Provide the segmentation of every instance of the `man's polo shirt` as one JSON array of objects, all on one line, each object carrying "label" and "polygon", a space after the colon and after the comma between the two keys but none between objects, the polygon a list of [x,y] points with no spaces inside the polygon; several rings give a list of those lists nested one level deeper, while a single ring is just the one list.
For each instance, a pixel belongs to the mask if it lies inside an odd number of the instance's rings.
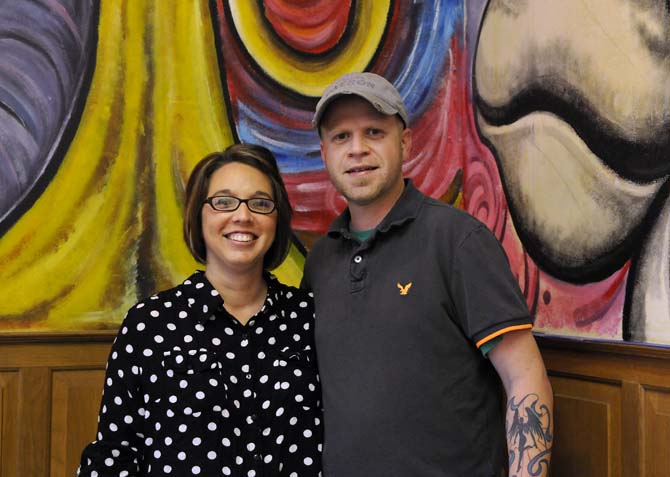
[{"label": "man's polo shirt", "polygon": [[503,409],[499,379],[490,362],[478,351],[478,346],[510,330],[532,327],[526,303],[510,270],[507,258],[498,241],[482,223],[460,210],[427,197],[407,181],[401,197],[370,238],[361,244],[349,232],[350,217],[347,210],[334,221],[327,235],[317,242],[307,258],[303,286],[314,291],[316,304],[316,345],[323,392],[325,435],[323,460],[325,477],[390,476],[494,476],[503,467],[506,459]]}]

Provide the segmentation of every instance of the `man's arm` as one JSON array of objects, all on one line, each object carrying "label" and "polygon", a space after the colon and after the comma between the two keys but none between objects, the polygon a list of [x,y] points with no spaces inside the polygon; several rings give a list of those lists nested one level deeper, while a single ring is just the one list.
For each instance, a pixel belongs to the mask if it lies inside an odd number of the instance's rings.
[{"label": "man's arm", "polygon": [[540,352],[530,330],[520,330],[506,333],[503,339],[489,352],[489,358],[500,376],[507,396],[506,425],[510,477],[547,476],[553,442],[553,397],[552,390]]}]

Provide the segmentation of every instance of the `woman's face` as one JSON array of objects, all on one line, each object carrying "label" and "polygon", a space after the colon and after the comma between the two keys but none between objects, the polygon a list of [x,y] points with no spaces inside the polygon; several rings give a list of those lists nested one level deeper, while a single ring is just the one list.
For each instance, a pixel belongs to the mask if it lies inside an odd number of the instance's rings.
[{"label": "woman's face", "polygon": [[[252,212],[246,203],[241,203],[236,210],[229,212],[215,211],[208,203],[202,207],[202,230],[206,251],[206,271],[220,274],[254,271],[262,273],[264,256],[271,246],[275,237],[277,221],[277,209],[266,215]],[[270,179],[257,169],[245,164],[234,162],[221,167],[211,175],[207,196],[232,196],[240,199],[261,198],[275,200]]]}]

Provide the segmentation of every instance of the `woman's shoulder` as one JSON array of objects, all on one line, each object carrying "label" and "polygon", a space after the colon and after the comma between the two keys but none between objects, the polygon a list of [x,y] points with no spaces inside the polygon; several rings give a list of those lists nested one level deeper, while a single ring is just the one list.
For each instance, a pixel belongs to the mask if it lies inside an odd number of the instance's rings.
[{"label": "woman's shoulder", "polygon": [[281,282],[273,275],[269,275],[270,292],[278,301],[286,303],[294,304],[299,307],[305,308],[313,306],[313,296],[312,292],[290,285]]},{"label": "woman's shoulder", "polygon": [[142,318],[148,316],[155,317],[168,314],[185,306],[190,307],[195,302],[196,296],[201,290],[211,286],[201,271],[196,271],[181,283],[171,288],[165,289],[152,294],[140,300],[128,310],[126,318],[137,317]]}]

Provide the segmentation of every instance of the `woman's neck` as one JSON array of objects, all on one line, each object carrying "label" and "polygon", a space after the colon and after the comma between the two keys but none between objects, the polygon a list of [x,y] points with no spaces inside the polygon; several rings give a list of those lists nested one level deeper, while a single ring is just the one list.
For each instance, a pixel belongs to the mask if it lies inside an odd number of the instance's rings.
[{"label": "woman's neck", "polygon": [[264,279],[262,274],[262,270],[248,273],[240,273],[236,274],[224,273],[218,273],[206,268],[205,275],[210,282],[223,298],[224,306],[228,312],[238,320],[241,324],[246,325],[250,318],[258,312],[264,303],[267,293],[267,284]]}]

